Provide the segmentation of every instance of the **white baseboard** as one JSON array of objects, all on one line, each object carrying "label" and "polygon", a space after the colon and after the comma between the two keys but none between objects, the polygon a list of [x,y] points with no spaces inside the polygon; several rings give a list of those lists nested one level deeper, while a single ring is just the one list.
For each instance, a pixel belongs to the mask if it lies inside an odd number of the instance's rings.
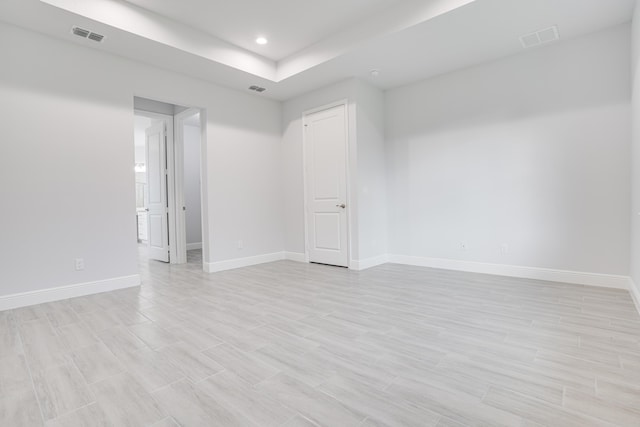
[{"label": "white baseboard", "polygon": [[210,273],[245,267],[265,263],[277,261],[285,259],[285,252],[278,252],[248,257],[227,260],[210,263],[204,263],[204,271]]},{"label": "white baseboard", "polygon": [[634,302],[637,310],[640,315],[640,287],[635,282],[632,278],[629,278],[629,291]]},{"label": "white baseboard", "polygon": [[361,260],[351,260],[350,266],[349,268],[353,270],[359,271],[387,263],[389,260],[389,255],[384,254],[378,256],[365,259]]},{"label": "white baseboard", "polygon": [[186,250],[191,250],[202,249],[202,242],[198,242],[196,243],[187,243],[186,246]]},{"label": "white baseboard", "polygon": [[45,289],[10,295],[0,296],[0,311],[61,300],[71,298],[132,287],[139,286],[141,282],[140,275],[134,275],[114,278],[91,282],[70,285]]},{"label": "white baseboard", "polygon": [[551,269],[543,268],[484,263],[468,261],[399,255],[389,255],[389,262],[417,266],[497,275],[576,284],[622,289],[629,289],[629,277],[625,276]]},{"label": "white baseboard", "polygon": [[287,252],[285,252],[285,259],[298,262],[306,262],[306,258],[305,253]]}]

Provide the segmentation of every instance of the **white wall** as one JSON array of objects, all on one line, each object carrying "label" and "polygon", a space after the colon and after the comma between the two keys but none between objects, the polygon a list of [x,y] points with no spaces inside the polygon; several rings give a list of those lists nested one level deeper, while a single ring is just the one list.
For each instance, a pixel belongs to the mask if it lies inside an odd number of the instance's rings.
[{"label": "white wall", "polygon": [[186,244],[202,243],[201,210],[200,162],[200,148],[201,130],[199,126],[185,125],[184,130],[184,193],[186,210],[185,214],[186,234]]},{"label": "white wall", "polygon": [[358,232],[358,259],[364,261],[387,254],[387,230],[388,226],[387,213],[387,194],[384,128],[385,116],[384,93],[363,81],[358,80],[356,88],[357,166],[357,196],[358,214],[357,218]]},{"label": "white wall", "polygon": [[[632,276],[639,279],[640,201],[637,197],[640,123],[634,121],[634,205],[630,207],[630,123],[629,28],[624,26],[389,91],[386,95],[354,78],[280,104],[87,48],[66,43],[0,23],[0,93],[5,143],[0,144],[0,190],[5,208],[0,212],[0,296],[136,274],[133,119],[133,95],[205,109],[207,132],[203,188],[208,229],[204,240],[208,263],[280,252],[304,253],[302,112],[340,99],[349,99],[352,236],[352,260],[363,260],[387,253],[626,275],[629,270],[629,212],[633,212]],[[86,270],[74,272],[75,257],[85,258]],[[510,246],[506,256],[499,252],[503,242]],[[459,242],[468,242],[467,252],[460,251]],[[244,249],[237,249],[237,240],[243,240]]]},{"label": "white wall", "polygon": [[[629,25],[620,27],[431,79],[386,92],[386,118],[390,220],[390,252],[395,254],[623,275],[628,275],[629,221],[630,90],[629,81]],[[501,245],[508,244],[509,252],[501,255]],[[461,251],[460,242],[467,242],[467,251]]]},{"label": "white wall", "polygon": [[640,311],[640,65],[640,0],[636,2],[636,7],[633,20],[632,37],[632,49],[631,53],[632,61],[631,68],[632,74],[631,78],[632,82],[632,127],[631,162],[632,177],[631,178],[631,205],[630,209],[631,225],[631,234],[630,273],[632,281],[632,286],[631,290],[636,299],[636,303]]},{"label": "white wall", "polygon": [[[137,274],[135,227],[133,116],[133,95],[206,109],[207,124],[205,196],[209,203],[207,218],[210,224],[205,245],[210,244],[208,262],[283,251],[281,171],[281,112],[279,103],[214,85],[91,49],[60,41],[0,23],[0,57],[4,58],[0,72],[0,114],[4,138],[0,148],[0,191],[5,208],[0,215],[0,295],[4,295]],[[84,271],[74,272],[75,257],[84,257],[86,266]],[[244,250],[236,250],[237,238],[244,238]]]}]

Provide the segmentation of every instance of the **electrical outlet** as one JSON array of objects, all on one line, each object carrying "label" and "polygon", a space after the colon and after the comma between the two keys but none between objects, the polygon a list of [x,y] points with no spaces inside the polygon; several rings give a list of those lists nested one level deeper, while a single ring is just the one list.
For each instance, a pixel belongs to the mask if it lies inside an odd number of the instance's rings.
[{"label": "electrical outlet", "polygon": [[243,247],[243,242],[242,240],[238,240],[237,243],[237,249],[242,250],[244,246]]},{"label": "electrical outlet", "polygon": [[504,255],[508,254],[509,252],[509,245],[507,243],[503,243],[500,248],[501,254]]},{"label": "electrical outlet", "polygon": [[460,250],[463,251],[467,251],[468,247],[468,246],[467,242],[463,241],[461,242],[460,243]]},{"label": "electrical outlet", "polygon": [[78,271],[84,270],[85,267],[84,260],[83,258],[76,258],[75,261],[75,270]]}]

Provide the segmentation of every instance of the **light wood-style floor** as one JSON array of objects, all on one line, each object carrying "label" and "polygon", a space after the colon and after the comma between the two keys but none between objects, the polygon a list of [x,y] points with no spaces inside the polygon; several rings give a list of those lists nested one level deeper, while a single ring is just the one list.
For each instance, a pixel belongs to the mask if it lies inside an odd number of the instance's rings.
[{"label": "light wood-style floor", "polygon": [[0,426],[34,426],[371,426],[640,426],[640,319],[628,294],[623,291],[386,264],[360,273],[340,268],[284,261],[209,275],[200,271],[199,252],[190,252],[190,264],[177,266],[141,261],[143,287],[0,312]]}]

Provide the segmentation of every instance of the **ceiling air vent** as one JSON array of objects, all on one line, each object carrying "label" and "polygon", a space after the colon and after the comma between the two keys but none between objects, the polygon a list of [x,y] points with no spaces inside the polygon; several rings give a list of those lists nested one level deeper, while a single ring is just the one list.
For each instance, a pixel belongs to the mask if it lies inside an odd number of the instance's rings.
[{"label": "ceiling air vent", "polygon": [[254,85],[253,85],[249,87],[249,91],[250,90],[258,92],[264,92],[266,90],[265,88]]},{"label": "ceiling air vent", "polygon": [[88,30],[78,27],[73,27],[72,29],[72,33],[75,35],[85,38],[87,38],[91,32]]},{"label": "ceiling air vent", "polygon": [[83,38],[87,38],[96,42],[102,42],[104,38],[104,35],[99,34],[86,29],[79,27],[75,26],[71,28],[73,34]]},{"label": "ceiling air vent", "polygon": [[105,38],[104,37],[103,35],[92,32],[91,32],[88,37],[88,39],[98,42],[103,42],[101,41]]},{"label": "ceiling air vent", "polygon": [[532,33],[526,34],[520,37],[520,40],[524,48],[530,48],[553,42],[558,41],[559,39],[559,34],[557,26],[553,26]]}]

